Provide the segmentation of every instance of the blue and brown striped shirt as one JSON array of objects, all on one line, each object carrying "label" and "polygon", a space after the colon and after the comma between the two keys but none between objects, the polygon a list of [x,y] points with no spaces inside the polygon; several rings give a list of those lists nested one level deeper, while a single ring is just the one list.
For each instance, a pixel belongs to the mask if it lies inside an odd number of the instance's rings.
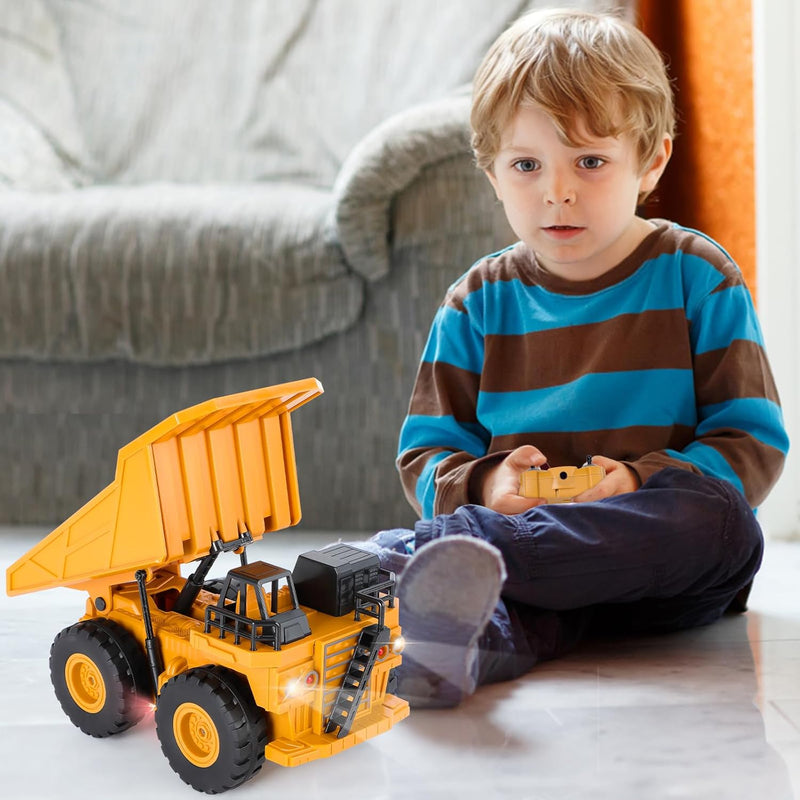
[{"label": "blue and brown striped shirt", "polygon": [[424,519],[470,502],[469,479],[477,463],[528,443],[540,448],[551,464],[580,465],[590,453],[626,462],[643,481],[664,466],[677,466],[731,481],[755,507],[763,500],[781,472],[788,445],[777,394],[753,304],[741,274],[725,250],[704,235],[663,220],[653,220],[656,227],[630,256],[604,275],[587,282],[570,282],[546,272],[523,242],[481,260],[450,288],[434,320],[400,437],[398,464],[407,498]]}]

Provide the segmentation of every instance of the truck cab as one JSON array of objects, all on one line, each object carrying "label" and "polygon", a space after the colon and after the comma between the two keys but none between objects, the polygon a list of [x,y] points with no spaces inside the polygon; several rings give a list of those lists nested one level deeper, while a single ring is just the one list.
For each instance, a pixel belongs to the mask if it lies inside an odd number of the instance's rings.
[{"label": "truck cab", "polygon": [[251,650],[256,650],[258,643],[272,645],[276,650],[312,634],[306,613],[299,606],[291,571],[261,561],[230,569],[219,588],[219,600],[216,605],[207,607],[205,615],[205,629],[207,633],[217,629],[221,638],[231,632],[237,645],[243,636],[251,641]]}]

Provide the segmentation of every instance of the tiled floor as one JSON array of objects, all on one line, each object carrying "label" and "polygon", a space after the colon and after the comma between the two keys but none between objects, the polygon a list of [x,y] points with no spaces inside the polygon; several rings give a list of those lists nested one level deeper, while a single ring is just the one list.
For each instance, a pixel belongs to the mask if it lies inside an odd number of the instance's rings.
[{"label": "tiled floor", "polygon": [[[332,758],[289,770],[269,765],[230,797],[298,800],[348,798],[446,798],[522,800],[656,800],[672,798],[699,800],[783,800],[800,794],[800,544],[771,543],[746,616],[727,618],[714,627],[661,638],[605,642],[541,667],[517,682],[485,688],[458,710],[418,712],[386,734]],[[81,615],[85,596],[69,589],[11,598],[0,596],[0,796],[8,800],[59,798],[163,799],[199,796],[181,783],[162,757],[151,718],[120,737],[96,740],[83,735],[67,721],[53,695],[48,675],[48,651],[53,635]],[[331,537],[314,533],[281,532],[254,546],[263,559],[291,567],[298,552],[320,546]],[[31,546],[45,531],[0,529],[0,565],[4,569]]]}]

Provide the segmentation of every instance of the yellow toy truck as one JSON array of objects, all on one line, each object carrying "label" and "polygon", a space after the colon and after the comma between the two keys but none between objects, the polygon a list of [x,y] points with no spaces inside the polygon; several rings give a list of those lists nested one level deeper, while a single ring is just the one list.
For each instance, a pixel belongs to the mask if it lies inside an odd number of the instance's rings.
[{"label": "yellow toy truck", "polygon": [[[186,783],[201,791],[217,793],[242,784],[259,770],[265,759],[290,767],[336,753],[385,731],[408,715],[408,703],[392,695],[393,671],[399,665],[402,646],[392,574],[381,571],[376,556],[342,544],[300,555],[292,572],[260,561],[247,563],[246,547],[265,533],[296,524],[301,517],[290,413],[323,391],[319,381],[308,379],[210,400],[171,416],[120,450],[114,481],[7,570],[7,591],[11,595],[59,586],[86,590],[89,595],[82,619],[57,635],[50,651],[50,672],[57,697],[71,722],[91,736],[104,737],[125,731],[154,709],[157,734],[170,765]],[[206,580],[215,559],[226,551],[240,554],[241,563],[219,580]],[[181,575],[180,564],[200,562],[188,580]]]},{"label": "yellow toy truck", "polygon": [[582,467],[568,466],[541,468],[534,467],[522,473],[520,481],[520,495],[524,497],[538,497],[545,498],[550,503],[570,502],[575,496],[599,483],[605,475],[605,471],[601,466],[592,464],[590,456]]}]

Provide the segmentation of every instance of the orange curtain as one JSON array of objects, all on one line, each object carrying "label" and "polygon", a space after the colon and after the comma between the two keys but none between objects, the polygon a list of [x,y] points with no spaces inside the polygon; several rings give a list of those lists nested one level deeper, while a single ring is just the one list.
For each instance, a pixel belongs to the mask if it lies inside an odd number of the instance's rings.
[{"label": "orange curtain", "polygon": [[639,25],[665,55],[675,84],[679,122],[674,155],[655,198],[645,206],[646,216],[663,216],[690,227],[698,228],[722,244],[741,268],[751,292],[755,293],[756,250],[751,0],[638,0]]}]

